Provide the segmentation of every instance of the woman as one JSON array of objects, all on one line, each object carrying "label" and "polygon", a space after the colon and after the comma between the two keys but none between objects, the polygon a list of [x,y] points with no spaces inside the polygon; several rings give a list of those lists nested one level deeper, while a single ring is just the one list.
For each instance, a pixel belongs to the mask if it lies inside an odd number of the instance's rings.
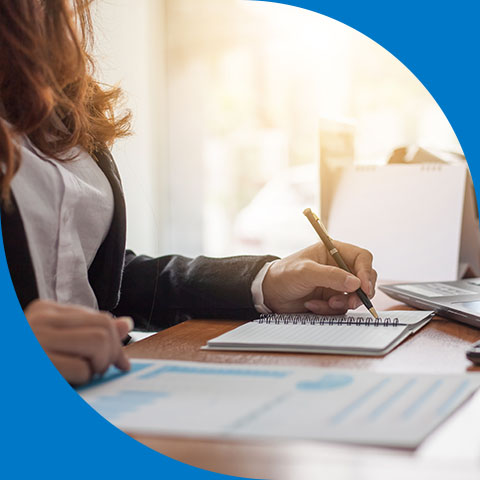
[{"label": "woman", "polygon": [[316,245],[281,260],[270,256],[191,259],[175,255],[155,259],[125,251],[125,207],[119,175],[108,149],[116,139],[128,134],[129,114],[116,115],[120,90],[102,87],[93,77],[93,61],[86,51],[92,40],[88,0],[1,0],[0,5],[0,181],[2,230],[9,269],[20,303],[37,338],[60,373],[72,384],[84,383],[113,364],[124,370],[129,369],[129,361],[121,347],[121,341],[132,326],[132,317],[138,329],[161,329],[190,317],[250,318],[264,311],[291,312],[342,313],[361,304],[353,292],[360,286],[373,297],[376,277],[369,252],[350,245],[340,244],[342,254],[352,267],[355,276],[334,267],[323,245]]}]

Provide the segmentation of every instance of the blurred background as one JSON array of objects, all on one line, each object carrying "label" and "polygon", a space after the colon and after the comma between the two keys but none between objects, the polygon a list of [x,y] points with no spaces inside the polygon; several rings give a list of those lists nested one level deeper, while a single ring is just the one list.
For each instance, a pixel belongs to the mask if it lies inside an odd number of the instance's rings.
[{"label": "blurred background", "polygon": [[332,185],[328,175],[328,164],[385,164],[396,148],[419,145],[431,149],[462,153],[455,135],[438,105],[412,73],[380,46],[349,27],[315,13],[274,3],[231,0],[106,0],[94,3],[94,17],[97,33],[98,77],[110,85],[120,83],[126,94],[126,104],[134,113],[133,136],[117,143],[114,150],[126,191],[128,211],[128,246],[139,252],[155,255],[167,253],[220,256],[242,253],[268,253],[284,255],[318,240],[300,212],[306,205],[325,213],[321,200]]}]

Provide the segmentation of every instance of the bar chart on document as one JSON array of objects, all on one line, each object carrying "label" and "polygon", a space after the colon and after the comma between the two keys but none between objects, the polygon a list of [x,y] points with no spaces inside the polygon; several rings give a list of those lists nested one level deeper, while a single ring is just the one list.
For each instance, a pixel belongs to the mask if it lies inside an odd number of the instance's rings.
[{"label": "bar chart on document", "polygon": [[112,370],[78,392],[94,409],[112,423],[124,431],[178,436],[211,437],[304,438],[363,444],[414,448],[441,422],[480,387],[480,374],[470,373],[456,375],[390,374],[316,368],[287,368],[171,361],[133,360],[131,372],[125,374]]}]

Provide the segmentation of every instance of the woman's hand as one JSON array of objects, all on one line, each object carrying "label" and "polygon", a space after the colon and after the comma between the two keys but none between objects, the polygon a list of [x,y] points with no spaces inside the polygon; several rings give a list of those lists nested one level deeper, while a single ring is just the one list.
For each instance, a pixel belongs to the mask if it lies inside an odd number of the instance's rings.
[{"label": "woman's hand", "polygon": [[320,243],[311,246],[294,254],[277,261],[271,265],[263,282],[264,304],[274,312],[282,312],[291,313],[311,311],[318,314],[342,314],[361,305],[361,301],[355,293],[360,286],[371,299],[374,295],[377,274],[372,265],[373,255],[366,250],[352,245],[339,242],[334,242],[345,261],[349,266],[353,274],[348,273],[338,267],[324,245]]},{"label": "woman's hand", "polygon": [[114,318],[108,313],[98,311],[79,306],[69,305],[62,305],[51,301],[37,300],[28,305],[24,313],[36,337],[54,365],[69,383],[78,385],[88,382],[94,374],[103,374],[111,364],[122,370],[129,370],[130,362],[122,348],[121,340],[126,336],[133,326],[133,321],[128,317]]}]

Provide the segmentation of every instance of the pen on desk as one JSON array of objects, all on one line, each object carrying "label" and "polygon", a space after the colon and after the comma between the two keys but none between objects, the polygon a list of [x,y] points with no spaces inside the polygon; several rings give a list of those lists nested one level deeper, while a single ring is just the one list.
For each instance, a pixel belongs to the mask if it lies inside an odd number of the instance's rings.
[{"label": "pen on desk", "polygon": [[[345,262],[330,238],[325,228],[318,217],[318,216],[313,213],[310,208],[306,208],[303,212],[317,233],[327,249],[339,267],[347,272],[352,273],[348,266]],[[365,306],[376,319],[380,318],[369,298],[363,290],[360,288],[355,292]]]}]

